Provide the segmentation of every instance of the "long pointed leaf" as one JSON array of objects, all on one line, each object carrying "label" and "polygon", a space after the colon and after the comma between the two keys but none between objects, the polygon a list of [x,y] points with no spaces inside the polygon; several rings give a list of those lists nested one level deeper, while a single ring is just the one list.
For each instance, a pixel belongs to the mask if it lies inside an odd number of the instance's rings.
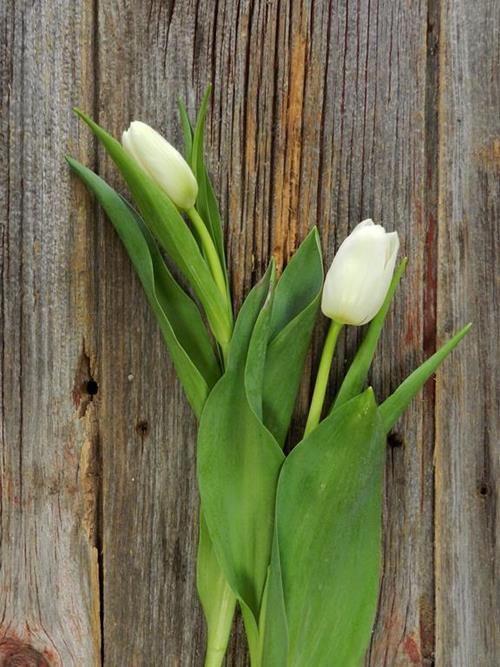
[{"label": "long pointed leaf", "polygon": [[191,125],[184,102],[180,99],[178,101],[178,106],[183,134],[184,140],[184,155],[187,162],[191,163],[193,140],[193,133]]},{"label": "long pointed leaf", "polygon": [[82,111],[76,110],[77,114],[84,120],[104,146],[124,177],[142,216],[149,229],[187,279],[203,305],[213,332],[219,342],[225,344],[230,340],[232,326],[228,311],[223,297],[217,287],[195,239],[177,209],[160,187],[156,185],[127,153],[117,141]]},{"label": "long pointed leaf", "polygon": [[[136,214],[120,196],[98,176],[89,169],[72,158],[68,158],[68,163],[97,198],[103,207],[119,235],[129,255],[159,324],[177,373],[195,414],[199,417],[208,394],[218,375],[217,362],[205,333],[203,322],[196,306],[177,284],[166,268],[162,270],[161,281],[162,285],[158,291],[151,251],[153,241],[144,227],[141,230]],[[163,306],[167,306],[170,315],[175,312],[173,323],[168,317]],[[185,336],[189,321],[192,328],[191,336]],[[185,343],[199,366],[198,367],[185,348]],[[159,267],[159,257],[155,257],[157,271]],[[170,297],[176,301],[172,304],[167,303]],[[180,341],[178,334],[184,339]]]},{"label": "long pointed leaf", "polygon": [[270,567],[259,626],[261,649],[261,659],[263,665],[272,665],[272,667],[286,667],[288,654],[289,637],[283,586],[283,579],[277,530],[275,525]]},{"label": "long pointed leaf", "polygon": [[253,616],[252,624],[256,627],[271,551],[276,483],[279,471],[284,458],[279,446],[258,418],[249,403],[245,386],[245,365],[254,327],[269,290],[270,274],[269,270],[264,280],[251,291],[240,311],[231,343],[226,373],[210,394],[201,418],[198,437],[198,475],[201,498],[210,535],[214,545],[218,560],[231,587]]},{"label": "long pointed leaf", "polygon": [[[154,240],[138,215],[122,197],[89,169],[75,160],[67,158],[71,167],[100,201],[121,238],[142,283],[149,301],[157,318],[175,367],[195,414],[199,417],[210,389],[218,378],[220,371],[197,306],[185,293],[168,271]],[[200,534],[198,554],[198,592],[206,616],[208,632],[207,644],[208,658],[222,662],[229,636],[233,618],[236,598],[228,586],[216,557],[202,511],[200,517]],[[191,360],[196,365],[199,372],[192,368]],[[138,232],[142,233],[142,240]]]},{"label": "long pointed leaf", "polygon": [[[280,562],[282,588],[288,626],[288,654],[286,662],[271,663],[276,667],[358,667],[368,644],[377,603],[381,549],[381,506],[384,447],[382,425],[371,389],[362,394],[332,413],[291,452],[282,468],[278,486],[276,506],[276,525]],[[273,610],[268,608],[266,617],[273,623]],[[271,566],[271,577],[281,576]],[[283,632],[278,637],[282,641],[287,635]]]},{"label": "long pointed leaf", "polygon": [[439,366],[470,330],[472,324],[469,323],[445,344],[434,354],[404,380],[402,384],[396,389],[394,393],[381,404],[380,410],[383,420],[385,431],[389,432],[396,422],[407,408],[412,399]]},{"label": "long pointed leaf", "polygon": [[323,270],[321,252],[317,230],[314,228],[303,242],[287,266],[276,286],[273,308],[271,328],[271,341],[267,350],[264,385],[263,404],[264,422],[282,447],[284,442],[289,426],[318,309],[323,282]]},{"label": "long pointed leaf", "polygon": [[199,598],[203,608],[207,625],[207,648],[206,665],[221,665],[224,657],[231,629],[236,603],[236,597],[227,582],[216,556],[203,513],[200,512],[200,529],[197,558],[197,587]]},{"label": "long pointed leaf", "polygon": [[206,115],[212,87],[209,85],[204,95],[198,114],[192,140],[191,165],[199,186],[196,208],[207,226],[220,258],[221,264],[226,272],[226,266],[223,236],[223,227],[218,205],[204,159],[204,136]]},{"label": "long pointed leaf", "polygon": [[179,340],[190,357],[205,378],[210,389],[216,383],[222,373],[207,331],[199,310],[196,304],[186,293],[172,275],[165,262],[154,239],[138,214],[130,207],[148,244],[154,269],[156,292],[157,297]]},{"label": "long pointed leaf", "polygon": [[270,268],[270,282],[268,294],[256,321],[249,344],[245,370],[245,387],[248,401],[250,406],[259,419],[262,421],[263,403],[262,397],[266,362],[268,341],[270,336],[272,311],[274,296],[275,262],[271,259]]}]

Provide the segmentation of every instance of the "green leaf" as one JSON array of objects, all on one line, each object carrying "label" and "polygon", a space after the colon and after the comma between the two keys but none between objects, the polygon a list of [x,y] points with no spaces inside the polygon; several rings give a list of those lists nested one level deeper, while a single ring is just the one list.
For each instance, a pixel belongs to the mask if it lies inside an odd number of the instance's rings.
[{"label": "green leaf", "polygon": [[177,373],[195,414],[199,417],[210,388],[216,383],[220,373],[218,364],[198,308],[177,283],[168,270],[151,236],[137,214],[124,199],[92,171],[72,158],[67,158],[68,162],[72,169],[95,195],[113,224],[127,251],[145,291],[148,300],[155,314]]},{"label": "green leaf", "polygon": [[[248,351],[256,322],[268,295],[272,268],[263,279],[250,293],[244,303],[237,320],[229,352],[227,371],[209,396],[201,418],[198,437],[198,478],[202,503],[208,528],[218,560],[228,582],[242,604],[247,628],[256,627],[270,558],[273,529],[275,495],[278,473],[284,458],[282,451],[253,410],[249,402],[245,386],[245,370]],[[257,639],[251,638],[252,646]]]},{"label": "green leaf", "polygon": [[317,313],[323,284],[323,271],[321,251],[317,230],[314,228],[305,239],[287,266],[276,286],[271,323],[271,341],[268,348],[266,360],[263,403],[264,422],[281,446],[283,446],[290,422]]},{"label": "green leaf", "polygon": [[204,376],[210,389],[215,385],[221,374],[221,369],[204,322],[197,306],[176,281],[169,270],[161,254],[155,241],[136,212],[131,209],[135,215],[149,247],[155,275],[156,295],[179,340],[193,362]]},{"label": "green leaf", "polygon": [[396,422],[404,412],[413,398],[416,394],[439,366],[470,330],[472,324],[469,323],[418,368],[408,376],[406,380],[397,388],[395,392],[382,403],[380,407],[380,411],[383,421],[386,433],[389,432]]},{"label": "green leaf", "polygon": [[178,106],[183,134],[184,140],[184,155],[187,162],[191,163],[192,152],[193,138],[193,133],[191,125],[184,102],[180,99],[178,101]]},{"label": "green leaf", "polygon": [[[125,200],[92,171],[72,158],[67,158],[69,165],[97,197],[117,231],[129,255],[158,321],[176,370],[195,414],[199,417],[209,391],[221,374],[203,322],[197,307],[172,277],[164,262],[153,238],[138,215]],[[207,657],[213,660],[213,665],[222,663],[230,632],[236,600],[223,575],[215,555],[202,513],[200,517],[200,538],[197,558],[198,566],[198,591],[207,621]]]},{"label": "green leaf", "polygon": [[[272,662],[274,667],[359,667],[369,641],[377,604],[381,548],[381,507],[384,442],[381,422],[371,388],[333,412],[291,452],[281,470],[276,501],[276,527],[280,561],[282,589],[288,627],[288,653],[286,662]],[[273,621],[273,609],[267,608],[267,632]],[[272,562],[271,578],[280,577]]]},{"label": "green leaf", "polygon": [[124,177],[148,228],[178,267],[192,287],[204,308],[214,335],[221,344],[226,344],[230,340],[232,327],[231,320],[224,297],[218,289],[194,237],[177,209],[160,187],[152,181],[133,159],[125,152],[120,143],[112,137],[83,112],[76,110],[77,114],[84,120],[104,146]]},{"label": "green leaf", "polygon": [[216,247],[222,266],[226,272],[226,266],[223,235],[223,227],[217,201],[204,159],[204,138],[205,122],[212,86],[208,85],[199,110],[193,134],[191,157],[191,166],[199,187],[196,208],[204,221]]},{"label": "green leaf", "polygon": [[262,422],[263,402],[262,398],[268,341],[270,336],[272,309],[274,298],[275,261],[272,259],[269,267],[270,273],[270,281],[268,294],[256,321],[249,344],[245,370],[245,387],[248,400],[251,407],[254,412]]},{"label": "green leaf", "polygon": [[271,560],[259,624],[261,661],[262,665],[269,665],[273,667],[286,667],[287,663],[289,637],[284,596],[281,565],[277,532],[275,523]]},{"label": "green leaf", "polygon": [[368,373],[384,323],[386,316],[398,285],[407,265],[407,258],[404,258],[399,265],[395,273],[383,304],[381,308],[375,317],[371,322],[353,361],[346,375],[334,402],[332,409],[338,407],[360,393],[366,381]]},{"label": "green leaf", "polygon": [[222,664],[231,630],[236,603],[236,598],[228,584],[217,559],[203,513],[200,511],[200,531],[197,558],[197,589],[207,623],[207,652],[205,665],[218,666]]}]

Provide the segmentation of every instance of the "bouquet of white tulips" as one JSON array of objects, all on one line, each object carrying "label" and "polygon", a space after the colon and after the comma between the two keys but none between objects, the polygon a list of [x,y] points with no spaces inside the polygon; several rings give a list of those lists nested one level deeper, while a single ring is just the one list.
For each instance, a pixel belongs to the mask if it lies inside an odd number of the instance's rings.
[{"label": "bouquet of white tulips", "polygon": [[[253,667],[359,667],[369,642],[378,596],[381,547],[381,506],[385,437],[423,384],[467,332],[468,325],[406,379],[391,396],[379,401],[365,384],[385,318],[407,261],[396,266],[399,237],[368,220],[361,222],[339,248],[324,282],[321,250],[317,231],[313,228],[279,277],[272,260],[264,276],[251,290],[234,320],[220,212],[203,157],[204,124],[209,96],[208,90],[193,128],[183,105],[179,105],[185,144],[184,157],[151,127],[135,120],[119,142],[81,111],[76,111],[96,135],[124,177],[135,207],[86,167],[69,157],[67,162],[98,199],[119,234],[155,314],[177,374],[198,421],[197,467],[201,501],[197,585],[207,624],[206,667],[222,664],[237,604],[242,612]],[[319,366],[304,436],[286,456],[283,450],[319,305],[325,316],[331,320]],[[336,338],[345,325],[369,326],[331,406],[324,403]],[[174,265],[182,284],[171,273]]]}]

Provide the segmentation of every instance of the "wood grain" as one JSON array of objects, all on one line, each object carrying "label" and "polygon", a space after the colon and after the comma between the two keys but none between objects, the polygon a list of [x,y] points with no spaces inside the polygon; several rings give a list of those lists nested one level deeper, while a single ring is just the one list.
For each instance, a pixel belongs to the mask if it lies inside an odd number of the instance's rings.
[{"label": "wood grain", "polygon": [[94,91],[92,54],[87,47],[88,35],[92,36],[93,16],[92,3],[8,3],[2,3],[2,46],[1,69],[2,112],[1,205],[1,402],[1,475],[0,664],[5,665],[91,666],[100,662],[99,584],[96,547],[95,504],[98,471],[95,467],[96,413],[88,387],[92,369],[91,280],[92,210],[69,176],[63,157],[67,149],[92,163],[92,150],[88,135],[81,136],[70,110],[75,101],[91,105]]},{"label": "wood grain", "polygon": [[500,518],[498,508],[500,470],[498,388],[499,260],[498,225],[500,210],[500,81],[498,77],[500,6],[483,1],[478,3],[443,2],[441,24],[441,88],[439,112],[440,133],[439,253],[438,276],[438,339],[443,340],[459,323],[473,321],[473,330],[467,343],[436,377],[436,598],[437,664],[449,667],[459,664],[486,667],[497,664],[500,658],[500,627],[498,622],[500,606],[499,551]]},{"label": "wood grain", "polygon": [[[123,190],[114,168],[70,113],[75,102],[118,137],[132,119],[146,120],[180,146],[175,100],[181,95],[193,116],[207,82],[214,85],[207,130],[208,159],[225,218],[228,255],[236,304],[262,273],[272,254],[282,268],[313,223],[318,225],[328,263],[343,236],[368,215],[399,232],[409,266],[383,336],[372,376],[378,397],[385,396],[450,333],[471,318],[476,331],[416,400],[389,440],[384,505],[384,566],[378,616],[366,664],[372,667],[492,667],[500,657],[498,629],[498,517],[496,508],[500,463],[494,436],[497,425],[494,327],[499,317],[493,277],[497,263],[499,144],[499,11],[494,0],[471,3],[446,0],[340,0],[219,0],[82,2],[8,0],[2,7],[1,109],[2,303],[1,393],[2,501],[0,664],[128,666],[202,666],[205,629],[194,583],[198,502],[195,474],[195,424],[138,283],[111,226],[65,168],[61,158],[67,149]],[[325,329],[321,322],[315,335],[289,445],[303,430],[308,397]],[[342,338],[332,380],[333,391],[360,335],[354,329]],[[247,665],[244,635],[238,622],[226,663],[232,667]]]},{"label": "wood grain", "polygon": [[[122,247],[103,215],[99,217],[99,260],[107,279],[99,282],[99,347],[100,421],[103,463],[103,646],[106,665],[173,665],[198,665],[203,663],[204,626],[195,588],[195,564],[198,503],[195,474],[195,422],[179,386],[156,325]],[[133,118],[145,120],[178,144],[180,138],[176,107],[177,97],[190,90],[195,24],[193,10],[183,11],[178,7],[153,2],[145,11],[140,3],[101,3],[99,7],[97,68],[100,88],[98,122],[118,136]],[[99,171],[116,184],[115,170],[100,153]]]}]

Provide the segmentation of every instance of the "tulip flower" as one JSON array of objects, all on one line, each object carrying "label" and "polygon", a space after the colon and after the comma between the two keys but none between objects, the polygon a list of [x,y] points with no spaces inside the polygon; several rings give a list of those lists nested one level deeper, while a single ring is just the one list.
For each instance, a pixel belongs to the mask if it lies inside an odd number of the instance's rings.
[{"label": "tulip flower", "polygon": [[359,224],[341,245],[326,276],[321,307],[324,314],[331,319],[341,324],[362,325],[367,323],[376,315],[383,303],[393,275],[399,244],[397,232],[387,233],[381,225],[375,225],[370,218]]},{"label": "tulip flower", "polygon": [[144,171],[159,185],[178,208],[187,211],[194,206],[198,192],[198,185],[191,168],[182,156],[169,142],[150,126],[140,121],[133,121],[127,131],[123,132],[122,139],[122,146],[128,154],[135,159]]},{"label": "tulip flower", "polygon": [[[127,131],[123,132],[122,143],[124,150],[135,160],[151,179],[159,185],[177,207],[187,213],[196,231],[216,283],[223,296],[227,299],[227,285],[224,273],[213,241],[204,222],[195,207],[198,191],[198,184],[190,167],[181,154],[161,135],[148,125],[140,121],[133,121]],[[227,310],[231,310],[229,302]]]},{"label": "tulip flower", "polygon": [[387,233],[381,225],[376,225],[370,218],[358,224],[353,231],[341,245],[326,276],[323,291],[321,308],[324,314],[332,320],[323,349],[305,430],[306,435],[318,425],[320,420],[333,356],[338,336],[343,324],[360,325],[368,323],[377,313],[383,304],[393,276],[399,244],[397,232]]}]

